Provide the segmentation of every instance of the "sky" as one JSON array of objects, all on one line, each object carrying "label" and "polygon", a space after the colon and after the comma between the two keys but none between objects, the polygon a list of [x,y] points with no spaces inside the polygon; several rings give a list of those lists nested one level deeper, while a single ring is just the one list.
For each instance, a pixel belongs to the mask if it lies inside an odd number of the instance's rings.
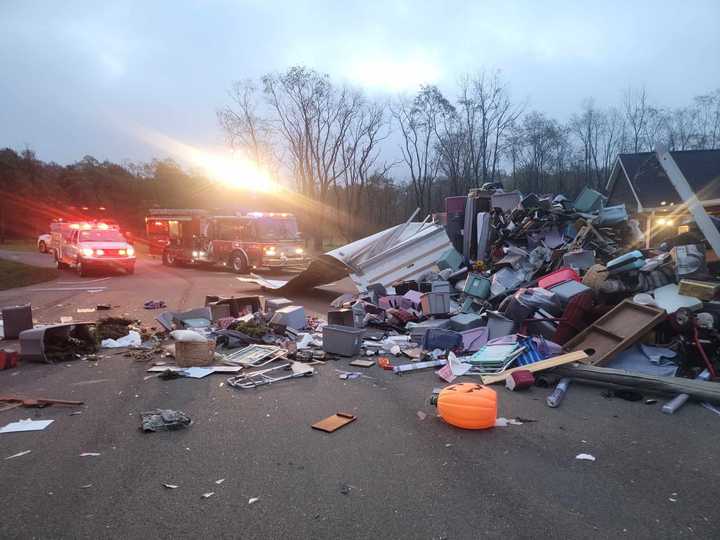
[{"label": "sky", "polygon": [[67,165],[89,154],[100,160],[139,161],[176,156],[171,150],[150,144],[141,134],[147,130],[198,148],[221,148],[225,142],[215,112],[229,103],[228,90],[233,82],[302,64],[330,74],[334,81],[356,84],[375,97],[415,92],[420,84],[436,84],[452,99],[462,73],[499,69],[514,99],[560,120],[566,120],[591,96],[599,106],[619,105],[626,88],[645,86],[652,103],[668,107],[687,105],[694,96],[720,88],[720,0],[656,1],[463,1],[378,0],[348,1],[195,0],[111,1],[0,0],[0,147],[35,149],[39,158]]}]

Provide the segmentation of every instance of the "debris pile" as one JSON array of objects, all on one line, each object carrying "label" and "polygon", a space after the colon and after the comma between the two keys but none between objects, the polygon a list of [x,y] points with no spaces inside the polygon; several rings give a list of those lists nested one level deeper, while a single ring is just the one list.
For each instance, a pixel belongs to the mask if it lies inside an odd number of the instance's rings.
[{"label": "debris pile", "polygon": [[[316,318],[288,298],[206,296],[205,306],[183,312],[164,311],[155,318],[164,330],[162,347],[177,365],[161,360],[147,370],[165,379],[204,377],[224,372],[230,392],[312,377],[318,364],[345,359],[353,367],[384,369],[399,375],[432,368],[441,380],[453,384],[435,393],[440,414],[449,424],[472,429],[493,428],[501,401],[491,385],[502,382],[508,392],[523,392],[537,386],[548,388],[544,401],[552,408],[560,407],[573,382],[600,384],[613,389],[609,397],[631,397],[653,404],[644,394],[669,396],[661,411],[672,414],[689,399],[709,405],[720,403],[720,386],[715,382],[720,364],[720,310],[717,256],[703,237],[683,235],[649,248],[638,220],[628,215],[624,205],[606,206],[603,195],[585,187],[575,201],[559,196],[506,192],[501,189],[472,190],[467,197],[448,197],[444,228],[436,222],[405,223],[325,254],[285,285],[263,283],[274,291],[319,285],[349,275],[360,292],[343,295],[333,301],[325,319]],[[21,333],[22,354],[33,354],[33,347],[46,357],[92,353],[96,344],[154,348],[131,320],[107,317],[91,328],[84,325],[59,325],[72,330],[55,333],[48,328],[42,346],[22,342],[29,329]],[[316,429],[333,430],[355,419],[350,413],[338,413]],[[366,376],[361,372],[338,370],[345,385]],[[147,421],[167,421],[165,411],[158,411]],[[165,302],[151,300],[143,307],[160,310]],[[94,339],[83,341],[81,334],[93,331]]]}]

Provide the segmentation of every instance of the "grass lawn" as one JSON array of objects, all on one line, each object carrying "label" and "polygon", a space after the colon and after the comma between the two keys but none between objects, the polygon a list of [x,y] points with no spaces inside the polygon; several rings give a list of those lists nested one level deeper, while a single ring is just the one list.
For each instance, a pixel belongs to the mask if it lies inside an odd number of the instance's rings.
[{"label": "grass lawn", "polygon": [[19,251],[36,251],[38,250],[36,241],[32,239],[12,239],[4,243],[0,243],[0,250]]},{"label": "grass lawn", "polygon": [[12,261],[0,259],[0,290],[3,290],[31,285],[38,283],[52,280],[58,277],[58,270],[51,268],[44,268],[32,266]]}]

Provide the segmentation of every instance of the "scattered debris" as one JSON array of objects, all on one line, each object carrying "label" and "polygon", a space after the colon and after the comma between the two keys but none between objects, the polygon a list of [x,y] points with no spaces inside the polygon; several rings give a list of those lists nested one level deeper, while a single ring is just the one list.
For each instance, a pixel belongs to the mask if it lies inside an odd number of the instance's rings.
[{"label": "scattered debris", "polygon": [[26,450],[4,458],[6,460],[8,460],[23,456],[28,454],[32,452],[31,450]]},{"label": "scattered debris", "polygon": [[509,419],[502,417],[498,417],[495,421],[494,427],[506,427],[510,425],[523,425],[523,422],[522,422],[517,419]]},{"label": "scattered debris", "polygon": [[0,396],[0,403],[3,402],[17,405],[18,406],[40,408],[52,405],[60,405],[79,406],[84,404],[84,401],[61,400],[57,399],[37,398],[28,398],[14,397]]},{"label": "scattered debris", "polygon": [[85,452],[78,455],[81,457],[97,457],[101,455],[101,453],[93,452]]},{"label": "scattered debris", "polygon": [[344,426],[356,420],[358,418],[350,413],[339,412],[310,426],[314,429],[331,433]]},{"label": "scattered debris", "polygon": [[251,505],[259,501],[261,499],[258,497],[253,497],[248,500],[248,504]]},{"label": "scattered debris", "polygon": [[220,485],[221,484],[225,481],[225,478],[223,478],[216,480],[215,483],[216,484]]},{"label": "scattered debris", "polygon": [[355,367],[360,367],[367,368],[371,367],[376,364],[374,360],[355,359],[348,364]]},{"label": "scattered debris", "polygon": [[576,455],[575,459],[579,460],[596,461],[596,458],[590,454],[585,453],[581,453],[581,454]]},{"label": "scattered debris", "polygon": [[177,489],[181,486],[167,483],[163,483],[162,486],[168,489]]},{"label": "scattered debris", "polygon": [[191,418],[181,411],[177,411],[165,409],[158,409],[141,413],[140,416],[142,421],[141,430],[144,432],[150,432],[176,430],[189,426],[192,422]]},{"label": "scattered debris", "polygon": [[201,498],[206,499],[211,497],[216,493],[214,492],[206,492],[201,495]]},{"label": "scattered debris", "polygon": [[32,431],[42,431],[55,421],[53,420],[33,420],[29,418],[22,420],[12,422],[0,428],[0,434],[7,433],[25,432]]}]

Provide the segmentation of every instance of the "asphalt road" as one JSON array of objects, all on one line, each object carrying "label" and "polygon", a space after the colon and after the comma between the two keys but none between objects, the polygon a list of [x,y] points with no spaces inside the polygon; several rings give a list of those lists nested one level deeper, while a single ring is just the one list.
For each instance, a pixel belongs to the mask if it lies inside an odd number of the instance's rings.
[{"label": "asphalt road", "polygon": [[[0,434],[0,537],[5,538],[604,538],[719,538],[720,416],[690,404],[671,417],[660,413],[660,406],[602,398],[600,388],[573,385],[560,409],[549,409],[544,402],[548,391],[536,387],[526,393],[512,393],[497,386],[500,416],[534,421],[486,431],[455,430],[437,418],[427,399],[441,381],[430,371],[397,376],[374,367],[364,371],[365,378],[341,381],[336,370],[350,370],[347,359],[322,365],[315,376],[243,392],[227,387],[224,376],[166,381],[146,377],[145,364],[119,355],[93,363],[79,361],[60,365],[28,364],[17,370],[0,372],[0,393],[85,400],[81,415],[70,415],[69,408],[17,409],[0,413],[0,425],[26,417],[56,420],[44,432]],[[151,322],[154,313],[141,309],[144,299],[164,299],[173,310],[201,306],[206,294],[237,294],[252,288],[224,272],[163,268],[158,261],[141,261],[134,276],[80,278],[69,272],[55,282],[0,293],[0,306],[32,301],[38,322],[54,322],[62,315],[85,321],[96,314],[77,314],[77,308],[110,302],[115,310]],[[147,434],[140,433],[138,412],[158,407],[184,410],[195,422],[183,431]],[[330,435],[310,429],[311,424],[337,411],[351,411],[359,420]],[[294,299],[317,312],[325,312],[329,300],[349,285],[343,282],[328,292],[316,291]],[[596,462],[575,460],[578,453],[592,454]],[[48,291],[53,288],[78,289],[85,286],[94,290]],[[32,453],[11,459],[6,457],[28,450]],[[79,457],[84,452],[101,453],[94,457]]]}]

